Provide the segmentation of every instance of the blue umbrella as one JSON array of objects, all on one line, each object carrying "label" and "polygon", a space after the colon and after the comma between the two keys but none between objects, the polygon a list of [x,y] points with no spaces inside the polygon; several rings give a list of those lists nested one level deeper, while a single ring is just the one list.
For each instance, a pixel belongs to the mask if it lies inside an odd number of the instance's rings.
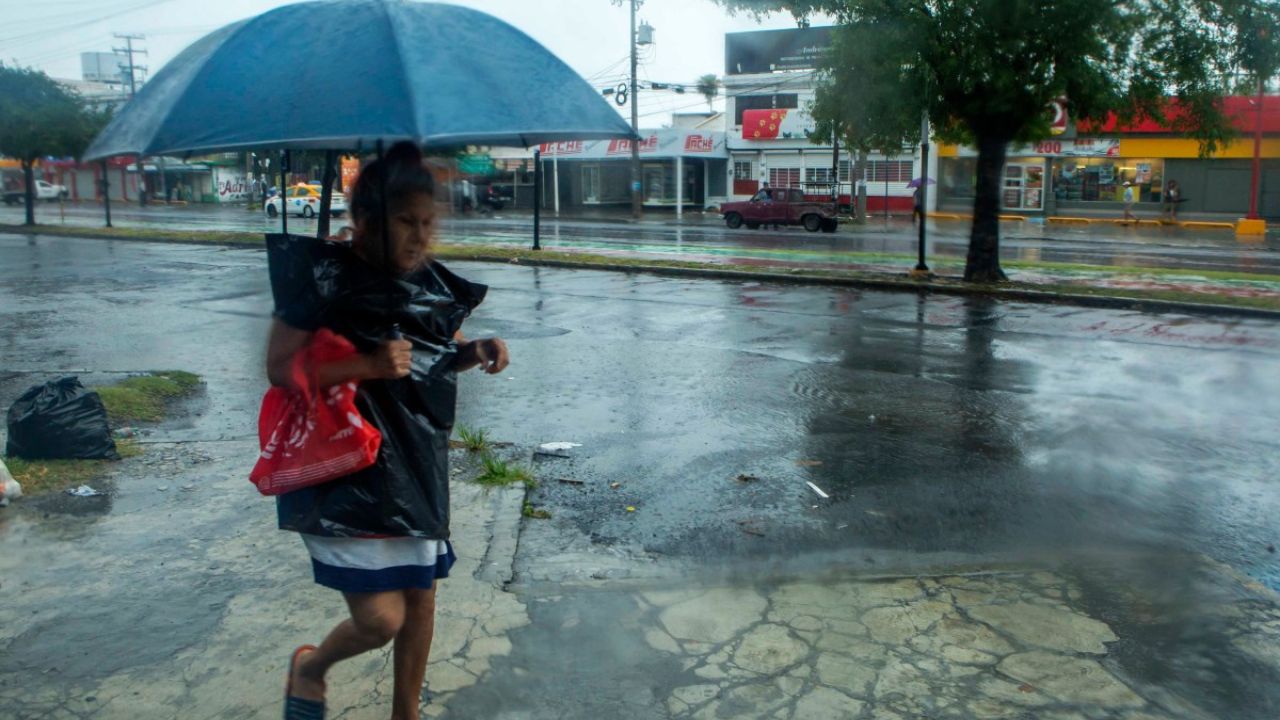
[{"label": "blue umbrella", "polygon": [[225,27],[202,38],[164,66],[116,116],[85,153],[88,160],[128,154],[151,155],[269,148],[367,151],[377,142],[412,141],[423,147],[455,147],[469,144],[523,146],[558,140],[633,137],[632,129],[598,92],[559,59],[527,35],[491,15],[458,6],[395,0],[335,0],[291,4]]}]

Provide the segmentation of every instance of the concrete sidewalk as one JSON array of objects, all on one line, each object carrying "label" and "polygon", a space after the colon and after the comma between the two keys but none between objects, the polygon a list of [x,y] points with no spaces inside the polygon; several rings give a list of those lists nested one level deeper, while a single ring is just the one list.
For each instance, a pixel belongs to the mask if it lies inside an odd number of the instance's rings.
[{"label": "concrete sidewalk", "polygon": [[[1141,560],[1118,561],[1110,584],[1089,586],[1106,562],[1083,573],[986,563],[890,577],[829,570],[815,575],[712,569],[655,581],[602,580],[509,586],[524,490],[485,490],[468,481],[473,466],[461,457],[452,487],[454,536],[461,558],[442,589],[423,711],[428,718],[779,718],[783,719],[1034,718],[1038,720],[1272,719],[1280,702],[1280,609],[1272,593],[1206,560],[1194,577],[1179,577],[1154,596],[1125,581]],[[252,444],[173,443],[154,446],[145,457],[124,462],[104,486],[107,499],[41,496],[3,510],[8,550],[0,558],[6,596],[0,607],[0,705],[11,718],[271,718],[279,712],[285,663],[291,647],[316,640],[346,613],[338,595],[311,584],[305,552],[292,534],[275,531],[265,500],[246,493],[236,457],[252,456]],[[389,716],[390,655],[385,649],[342,663],[330,678],[329,718],[375,720]],[[150,600],[128,611],[93,601],[121,591],[120,582],[140,585]],[[158,494],[156,487],[177,477],[196,482],[189,490]],[[81,543],[85,521],[96,522],[93,547]],[[198,529],[234,525],[227,535]],[[103,502],[118,510],[97,517]]]}]

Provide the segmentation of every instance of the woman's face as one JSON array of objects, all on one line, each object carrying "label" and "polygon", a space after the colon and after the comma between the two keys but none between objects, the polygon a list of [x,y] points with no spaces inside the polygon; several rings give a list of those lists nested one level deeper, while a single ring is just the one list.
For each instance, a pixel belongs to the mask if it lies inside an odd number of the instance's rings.
[{"label": "woman's face", "polygon": [[[399,273],[407,273],[422,267],[429,259],[434,246],[434,225],[435,210],[433,198],[429,195],[418,193],[410,196],[388,207],[388,238],[390,242],[390,263]],[[370,237],[365,233],[361,233],[365,242],[382,243],[381,237]]]}]

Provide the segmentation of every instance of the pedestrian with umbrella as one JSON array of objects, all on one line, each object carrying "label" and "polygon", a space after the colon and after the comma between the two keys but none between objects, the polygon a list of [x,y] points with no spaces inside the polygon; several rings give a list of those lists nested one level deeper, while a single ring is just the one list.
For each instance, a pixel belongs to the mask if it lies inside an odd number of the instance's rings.
[{"label": "pedestrian with umbrella", "polygon": [[[417,719],[434,622],[435,590],[455,557],[449,539],[448,450],[459,372],[476,367],[498,374],[510,362],[506,344],[496,338],[466,340],[460,325],[485,296],[486,288],[461,279],[433,260],[436,188],[419,148],[455,149],[467,145],[533,146],[548,141],[635,137],[629,126],[588,83],[529,37],[490,15],[456,6],[395,0],[338,0],[287,5],[212,32],[171,61],[119,112],[86,153],[86,158],[280,149],[280,187],[285,187],[291,149],[377,154],[360,172],[349,203],[355,230],[349,244],[287,234],[268,235],[268,257],[276,305],[268,351],[268,378],[274,385],[288,385],[300,351],[326,332],[351,344],[356,354],[341,360],[317,363],[306,382],[331,390],[357,383],[356,409],[382,436],[371,466],[278,497],[279,526],[301,533],[317,583],[341,591],[349,614],[319,645],[298,647],[290,660],[285,693],[285,719],[308,720],[324,717],[325,672],[335,663],[389,642],[394,643],[393,719]],[[241,108],[257,109],[248,122]]]},{"label": "pedestrian with umbrella", "polygon": [[[500,338],[465,340],[460,332],[462,321],[483,298],[486,288],[462,280],[434,261],[435,183],[417,147],[401,142],[362,169],[352,191],[353,240],[348,246],[330,247],[320,291],[302,294],[303,302],[278,308],[267,348],[268,377],[275,386],[288,386],[295,356],[312,342],[314,331],[325,328],[353,341],[363,351],[348,358],[313,367],[320,388],[359,382],[357,409],[382,433],[382,450],[375,465],[335,480],[278,496],[279,526],[299,532],[310,555],[316,583],[340,591],[351,613],[316,646],[306,644],[294,651],[287,686],[285,719],[322,717],[326,672],[337,662],[394,642],[393,718],[416,718],[434,627],[435,594],[438,581],[446,577],[456,557],[448,538],[448,493],[446,463],[456,395],[456,374],[480,366],[489,374],[501,373],[509,363],[508,348]],[[396,294],[391,313],[384,305],[386,291]]]}]

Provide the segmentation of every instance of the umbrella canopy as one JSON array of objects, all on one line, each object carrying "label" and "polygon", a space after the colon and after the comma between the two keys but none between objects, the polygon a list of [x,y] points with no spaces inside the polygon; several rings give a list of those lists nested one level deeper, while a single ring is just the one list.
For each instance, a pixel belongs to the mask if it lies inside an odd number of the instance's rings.
[{"label": "umbrella canopy", "polygon": [[424,147],[450,147],[470,144],[520,146],[565,139],[633,137],[632,129],[599,93],[559,59],[527,35],[491,15],[458,6],[397,0],[331,0],[288,5],[225,27],[200,39],[163,67],[114,118],[85,153],[86,161],[127,154],[146,155],[216,152],[257,148],[367,150],[378,140],[390,143],[406,139]]},{"label": "umbrella canopy", "polygon": [[[921,186],[922,182],[922,178],[918,177],[913,179],[907,183],[907,187],[912,188],[916,188]],[[923,178],[923,179],[928,185],[932,185],[937,184],[935,180],[931,178]]]}]

